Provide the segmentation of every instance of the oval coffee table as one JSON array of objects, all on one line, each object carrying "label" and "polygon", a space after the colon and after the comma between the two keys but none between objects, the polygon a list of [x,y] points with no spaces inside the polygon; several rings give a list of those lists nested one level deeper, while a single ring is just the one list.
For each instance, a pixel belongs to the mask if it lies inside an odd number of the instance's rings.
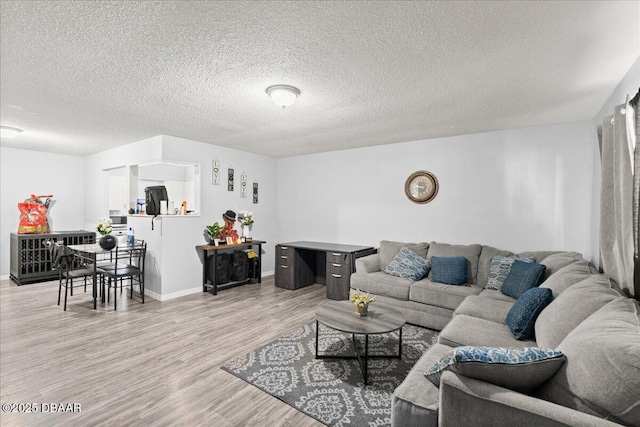
[{"label": "oval coffee table", "polygon": [[[368,385],[368,358],[401,358],[402,352],[402,328],[406,322],[404,314],[398,310],[374,304],[370,305],[367,316],[359,316],[355,313],[353,303],[346,301],[331,301],[319,307],[316,312],[316,332],[315,355],[316,359],[340,358],[345,359],[358,359],[363,375],[364,384]],[[351,334],[354,347],[355,356],[323,355],[318,354],[319,323],[332,329]],[[388,333],[399,330],[398,355],[369,355],[369,335]],[[364,354],[359,351],[355,335],[365,335]]]}]

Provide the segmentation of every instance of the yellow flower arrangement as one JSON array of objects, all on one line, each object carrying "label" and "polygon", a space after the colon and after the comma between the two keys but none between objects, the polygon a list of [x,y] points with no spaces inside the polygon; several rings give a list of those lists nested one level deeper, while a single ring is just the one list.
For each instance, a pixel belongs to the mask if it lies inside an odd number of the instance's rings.
[{"label": "yellow flower arrangement", "polygon": [[364,307],[368,304],[375,302],[375,297],[370,296],[368,292],[363,292],[357,289],[351,294],[351,302],[357,307]]}]

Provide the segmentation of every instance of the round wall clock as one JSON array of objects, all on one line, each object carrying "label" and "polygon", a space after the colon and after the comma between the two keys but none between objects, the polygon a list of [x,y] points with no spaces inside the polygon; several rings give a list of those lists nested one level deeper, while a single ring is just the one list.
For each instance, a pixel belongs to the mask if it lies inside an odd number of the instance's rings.
[{"label": "round wall clock", "polygon": [[405,193],[410,200],[416,203],[423,204],[432,201],[436,196],[438,192],[438,187],[439,187],[437,178],[429,172],[425,171],[418,171],[411,174],[407,179],[405,183]]}]

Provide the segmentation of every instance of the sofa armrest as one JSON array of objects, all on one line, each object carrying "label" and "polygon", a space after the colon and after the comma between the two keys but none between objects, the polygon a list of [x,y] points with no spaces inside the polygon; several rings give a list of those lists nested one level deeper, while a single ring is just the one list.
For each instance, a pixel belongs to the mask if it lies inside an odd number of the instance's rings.
[{"label": "sofa armrest", "polygon": [[439,427],[445,427],[469,425],[480,426],[506,426],[525,425],[547,427],[556,426],[620,426],[607,420],[498,386],[482,381],[458,375],[447,370],[441,377],[440,394]]},{"label": "sofa armrest", "polygon": [[356,273],[372,273],[377,271],[381,271],[380,264],[380,258],[378,253],[377,253],[356,259]]}]

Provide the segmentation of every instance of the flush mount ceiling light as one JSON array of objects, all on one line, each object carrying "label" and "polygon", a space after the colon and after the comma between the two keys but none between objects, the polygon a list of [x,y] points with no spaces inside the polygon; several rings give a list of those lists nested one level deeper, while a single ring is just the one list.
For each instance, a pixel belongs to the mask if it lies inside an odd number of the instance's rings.
[{"label": "flush mount ceiling light", "polygon": [[294,103],[297,97],[300,93],[299,89],[292,86],[286,85],[275,85],[267,88],[266,93],[270,96],[274,103],[284,109],[288,107]]},{"label": "flush mount ceiling light", "polygon": [[17,128],[5,126],[0,126],[0,137],[5,138],[13,138],[17,136],[18,134],[22,132],[22,130]]}]

